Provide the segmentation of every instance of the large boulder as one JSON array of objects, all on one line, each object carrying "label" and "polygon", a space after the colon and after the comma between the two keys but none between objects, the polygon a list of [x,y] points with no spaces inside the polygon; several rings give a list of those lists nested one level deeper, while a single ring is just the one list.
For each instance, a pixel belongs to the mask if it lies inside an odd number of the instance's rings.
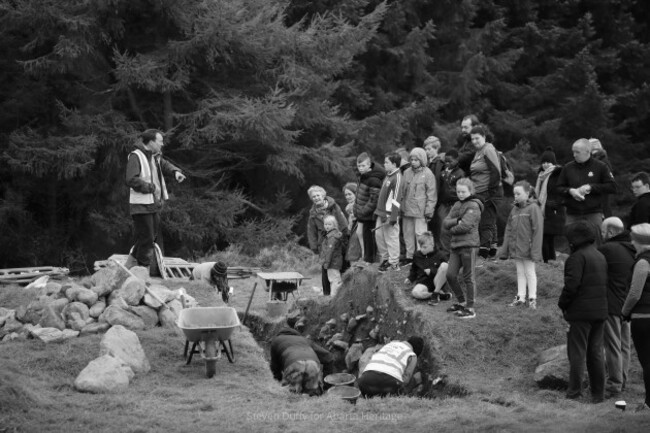
[{"label": "large boulder", "polygon": [[145,293],[144,298],[144,303],[150,307],[157,309],[161,307],[161,303],[157,300],[160,299],[165,303],[166,303],[176,298],[177,292],[173,291],[162,285],[153,284],[149,287],[149,291],[155,295],[157,299],[149,293]]},{"label": "large boulder", "polygon": [[100,343],[100,355],[110,355],[120,359],[130,366],[135,373],[147,373],[150,369],[150,365],[148,360],[141,345],[137,335],[133,332],[120,325],[117,325],[110,328],[103,337]]},{"label": "large boulder", "polygon": [[56,308],[53,303],[48,305],[42,310],[42,314],[39,322],[38,323],[41,327],[46,328],[55,328],[61,330],[66,329],[66,324],[63,318],[61,313],[62,309]]},{"label": "large boulder", "polygon": [[2,307],[0,307],[0,329],[5,323],[5,322],[10,316],[15,317],[15,310],[10,309]]},{"label": "large boulder", "polygon": [[80,332],[68,329],[60,330],[56,328],[41,328],[40,326],[33,328],[30,332],[30,334],[35,337],[46,343],[63,341],[72,338],[77,337]]},{"label": "large boulder", "polygon": [[141,330],[146,328],[143,319],[131,312],[114,305],[109,305],[99,317],[98,321],[108,323],[114,326],[121,325],[128,329],[135,330]]},{"label": "large boulder", "polygon": [[122,284],[119,289],[112,292],[109,297],[109,305],[112,299],[119,296],[129,305],[139,305],[145,293],[145,281],[136,277],[128,277]]},{"label": "large boulder", "polygon": [[145,305],[140,306],[135,306],[130,308],[130,311],[141,318],[144,322],[146,330],[154,327],[159,323],[158,311],[152,308]]},{"label": "large boulder", "polygon": [[177,320],[178,316],[179,317],[181,310],[183,310],[183,306],[180,300],[176,299],[174,299],[166,303],[168,308],[172,311]]},{"label": "large boulder", "polygon": [[97,318],[102,314],[106,307],[106,302],[104,298],[98,300],[95,304],[93,304],[89,310],[89,313],[90,317]]},{"label": "large boulder", "polygon": [[566,345],[561,345],[547,349],[539,354],[538,359],[539,364],[536,368],[534,375],[534,379],[540,388],[563,389],[567,387],[568,383],[570,369]]},{"label": "large boulder", "polygon": [[171,309],[167,308],[161,308],[158,312],[158,316],[160,324],[163,328],[172,329],[177,328],[177,317]]},{"label": "large boulder", "polygon": [[16,309],[16,313],[15,318],[22,323],[26,323],[37,324],[40,320],[42,313],[42,311],[45,306],[47,302],[41,299],[37,299],[32,301],[26,306],[21,305]]},{"label": "large boulder", "polygon": [[4,332],[4,334],[21,331],[20,330],[23,328],[24,324],[18,320],[16,318],[14,313],[7,315],[4,325],[1,329],[0,327],[0,332]]},{"label": "large boulder", "polygon": [[107,354],[100,357],[90,362],[79,374],[74,382],[74,387],[78,390],[83,392],[100,393],[117,393],[125,391],[128,387],[130,379],[133,377],[133,372],[129,366],[119,359]]},{"label": "large boulder", "polygon": [[139,266],[135,266],[131,268],[130,267],[130,272],[136,277],[144,281],[145,282],[150,282],[151,280],[150,271],[148,267]]},{"label": "large boulder", "polygon": [[91,290],[96,293],[100,297],[106,296],[120,287],[128,275],[128,274],[116,265],[110,265],[101,269],[93,274],[90,279],[91,285]]},{"label": "large boulder", "polygon": [[106,332],[112,326],[108,323],[104,322],[93,322],[84,326],[81,330],[79,336],[83,336],[87,335],[98,334]]},{"label": "large boulder", "polygon": [[83,322],[85,323],[89,317],[89,309],[87,305],[83,303],[79,302],[71,302],[63,308],[62,315],[65,321],[67,326],[74,329],[73,324],[76,324],[78,328],[78,323]]},{"label": "large boulder", "polygon": [[53,281],[48,281],[46,285],[39,291],[39,296],[46,296],[54,298],[59,298],[66,295],[61,293],[63,285],[60,283]]}]

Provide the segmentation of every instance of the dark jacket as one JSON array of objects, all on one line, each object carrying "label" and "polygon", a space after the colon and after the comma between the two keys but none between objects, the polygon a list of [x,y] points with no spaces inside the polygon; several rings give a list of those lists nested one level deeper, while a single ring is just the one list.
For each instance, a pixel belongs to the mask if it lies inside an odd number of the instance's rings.
[{"label": "dark jacket", "polygon": [[312,360],[321,364],[323,368],[323,374],[324,376],[332,372],[334,358],[330,352],[308,339],[304,337],[297,331],[291,328],[284,328],[272,339],[270,352],[271,354],[270,367],[274,377],[277,380],[281,380],[284,369],[296,361],[305,360]]},{"label": "dark jacket", "polygon": [[325,232],[323,222],[324,217],[328,215],[333,215],[336,219],[338,225],[344,236],[347,236],[348,232],[347,225],[347,220],[339,205],[330,197],[326,196],[327,206],[324,208],[318,209],[314,204],[310,209],[309,214],[307,232],[309,247],[313,252],[318,252],[326,233]]},{"label": "dark jacket", "polygon": [[343,265],[344,243],[342,240],[342,233],[337,229],[333,229],[328,232],[322,242],[320,250],[320,263],[324,269],[332,269],[341,270]]},{"label": "dark jacket", "polygon": [[[560,195],[565,198],[565,205],[568,214],[575,215],[581,215],[600,212],[604,212],[603,205],[603,196],[607,194],[612,194],[616,193],[617,187],[613,176],[606,164],[591,157],[586,162],[582,163],[571,161],[564,166],[559,176],[556,187],[556,192]],[[586,195],[584,201],[577,201],[569,194],[569,190],[573,188],[577,188],[588,183],[592,189],[590,193]]]},{"label": "dark jacket", "polygon": [[646,223],[650,223],[650,192],[642,195],[637,198],[636,202],[632,206],[628,220],[628,229],[632,226],[637,224]]},{"label": "dark jacket", "polygon": [[506,225],[504,236],[503,243],[499,250],[499,257],[525,260],[542,261],[542,248],[543,224],[542,213],[537,200],[532,198],[521,204],[515,203],[509,215]]},{"label": "dark jacket", "polygon": [[452,207],[448,215],[443,221],[443,227],[449,230],[451,234],[450,248],[454,249],[469,247],[479,247],[480,245],[478,226],[484,206],[480,199],[470,195],[466,200],[456,202]]},{"label": "dark jacket", "polygon": [[566,212],[564,204],[565,197],[559,194],[557,190],[557,184],[562,168],[561,166],[557,166],[549,177],[547,184],[547,198],[544,209],[544,235],[563,235],[566,218]]},{"label": "dark jacket", "polygon": [[[434,282],[434,278],[441,264],[446,261],[445,257],[441,252],[436,249],[427,254],[423,254],[419,249],[414,254],[408,278],[412,283],[426,285],[430,292],[433,292],[435,288]],[[425,274],[425,269],[430,269],[429,275]]]},{"label": "dark jacket", "polygon": [[356,197],[354,207],[354,214],[358,221],[363,222],[371,222],[375,220],[374,213],[376,209],[379,193],[381,189],[382,182],[386,175],[384,170],[372,162],[370,171],[359,175],[358,179]]},{"label": "dark jacket", "polygon": [[458,162],[459,167],[466,173],[469,173],[471,163],[474,157],[476,151],[474,146],[471,142],[471,138],[470,134],[465,134],[461,133],[457,139],[457,143],[456,147],[458,151],[459,155]]},{"label": "dark jacket", "polygon": [[[155,188],[153,183],[145,182],[140,176],[141,169],[140,165],[140,161],[137,155],[131,153],[128,158],[125,182],[127,186],[140,193],[146,194],[153,193]],[[139,214],[157,213],[162,209],[164,201],[154,195],[155,202],[151,204],[136,204],[130,203],[130,215]],[[153,159],[158,165],[158,173],[161,178],[163,173],[172,174],[177,171],[182,172],[180,169],[163,158],[159,156]],[[137,149],[142,150],[148,159],[151,158],[151,152],[145,149],[144,145],[140,141],[133,146]]]},{"label": "dark jacket", "polygon": [[[637,301],[632,307],[630,313],[627,315],[635,314],[639,314],[646,315],[650,314],[650,278],[646,275],[645,281],[642,293]],[[635,267],[637,262],[643,260],[648,263],[650,263],[650,251],[645,250],[636,256]]]},{"label": "dark jacket", "polygon": [[440,190],[438,199],[438,203],[450,205],[458,201],[456,190],[456,183],[460,178],[465,177],[465,172],[458,166],[451,170],[444,169],[441,175]]},{"label": "dark jacket", "polygon": [[[606,164],[610,171],[612,170],[612,166],[607,154],[607,152],[603,149],[599,149],[592,152],[592,157],[605,164]],[[605,218],[612,216],[612,213],[609,194],[605,194],[600,198],[602,199],[603,213]]]},{"label": "dark jacket", "polygon": [[609,314],[620,316],[622,307],[628,293],[632,277],[635,260],[636,251],[630,241],[630,234],[627,230],[605,241],[598,249],[604,256],[607,262],[607,294]]},{"label": "dark jacket", "polygon": [[565,263],[564,274],[564,285],[558,303],[559,308],[563,311],[564,316],[567,321],[594,321],[605,320],[608,315],[607,292],[607,263],[605,258],[594,246],[595,235],[589,227],[583,231],[573,230],[567,231],[567,239],[571,247],[572,251]]},{"label": "dark jacket", "polygon": [[441,176],[443,171],[445,167],[445,163],[438,154],[433,160],[429,162],[428,167],[433,174],[436,181],[437,190],[438,198],[439,199],[440,194]]},{"label": "dark jacket", "polygon": [[[403,188],[401,186],[402,174],[398,168],[392,173],[387,175],[383,182],[378,198],[377,206],[374,213],[381,218],[389,218],[389,222],[397,222],[400,212],[400,203],[402,199]],[[386,210],[390,205],[390,211]]]}]

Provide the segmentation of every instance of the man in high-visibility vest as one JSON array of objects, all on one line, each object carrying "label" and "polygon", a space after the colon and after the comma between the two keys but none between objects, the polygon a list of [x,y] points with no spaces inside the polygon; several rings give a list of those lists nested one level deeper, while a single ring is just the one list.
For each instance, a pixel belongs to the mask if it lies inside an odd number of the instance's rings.
[{"label": "man in high-visibility vest", "polygon": [[358,379],[358,387],[364,397],[395,395],[403,393],[407,388],[413,376],[417,362],[417,358],[422,352],[424,344],[423,339],[417,336],[412,336],[406,341],[391,341],[374,354]]},{"label": "man in high-visibility vest", "polygon": [[160,131],[153,129],[148,129],[141,134],[141,141],[135,144],[136,149],[129,154],[126,173],[126,183],[130,188],[129,208],[134,224],[135,244],[127,262],[134,265],[149,267],[152,259],[154,244],[157,239],[159,232],[160,219],[159,215],[164,203],[168,198],[163,172],[174,174],[176,181],[180,183],[186,178],[179,168],[162,158],[163,136]]}]

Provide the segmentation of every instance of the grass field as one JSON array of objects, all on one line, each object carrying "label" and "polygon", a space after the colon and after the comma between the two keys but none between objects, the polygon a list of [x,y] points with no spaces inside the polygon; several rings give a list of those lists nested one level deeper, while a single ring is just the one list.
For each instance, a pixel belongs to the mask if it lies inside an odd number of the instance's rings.
[{"label": "grass field", "polygon": [[[175,331],[160,329],[137,332],[153,368],[149,373],[135,378],[125,393],[117,395],[78,394],[71,385],[81,369],[98,355],[100,336],[91,336],[48,345],[34,340],[10,342],[0,345],[0,432],[157,432],[267,431],[272,432],[357,432],[430,431],[541,432],[545,431],[596,432],[650,432],[650,413],[617,412],[612,401],[597,405],[565,400],[562,391],[539,390],[532,380],[538,351],[564,342],[565,327],[556,306],[561,284],[561,264],[539,265],[539,307],[537,311],[505,308],[515,293],[514,263],[502,261],[479,270],[477,318],[461,321],[444,312],[446,303],[431,308],[402,296],[403,301],[426,317],[428,325],[425,331],[434,333],[438,348],[430,348],[451,381],[471,392],[466,397],[437,399],[399,398],[360,400],[355,406],[329,397],[311,398],[289,394],[272,379],[264,351],[244,326],[233,337],[236,359],[233,365],[224,358],[217,362],[217,375],[211,379],[206,378],[203,363],[197,355],[191,365],[185,365],[182,355],[184,338]],[[199,284],[176,281],[170,287],[184,286],[202,305],[217,305],[216,294]],[[642,400],[643,392],[638,364],[635,358],[628,388],[624,396],[630,406]],[[235,290],[233,306],[243,313],[255,280],[232,280]],[[30,295],[15,288],[0,288],[0,305],[11,307]],[[251,309],[255,315],[264,315],[267,294],[258,286]],[[406,270],[398,274],[385,276],[392,289],[408,294],[403,282]],[[316,297],[310,286],[321,280],[318,274],[302,288],[301,296]]]}]

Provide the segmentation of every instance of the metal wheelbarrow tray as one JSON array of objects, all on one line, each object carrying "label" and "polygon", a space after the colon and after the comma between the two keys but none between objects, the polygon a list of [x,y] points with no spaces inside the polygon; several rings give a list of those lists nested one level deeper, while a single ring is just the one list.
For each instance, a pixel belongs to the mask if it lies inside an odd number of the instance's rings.
[{"label": "metal wheelbarrow tray", "polygon": [[[213,377],[216,371],[216,360],[220,357],[216,354],[220,347],[226,354],[230,362],[234,363],[234,354],[230,338],[236,328],[240,326],[240,321],[235,309],[231,307],[195,307],[181,310],[177,322],[178,327],[183,331],[186,337],[186,341],[184,354],[187,358],[187,364],[191,363],[193,353],[200,353],[206,362],[206,377]],[[189,342],[193,343],[192,349],[188,355]],[[197,350],[197,346],[201,348],[201,351]]]}]

